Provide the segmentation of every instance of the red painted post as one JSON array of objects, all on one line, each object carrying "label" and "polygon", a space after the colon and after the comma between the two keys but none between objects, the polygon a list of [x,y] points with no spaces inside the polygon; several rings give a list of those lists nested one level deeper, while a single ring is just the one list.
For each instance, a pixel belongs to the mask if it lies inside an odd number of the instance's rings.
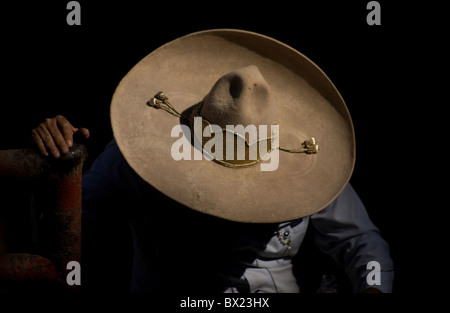
[{"label": "red painted post", "polygon": [[87,155],[84,145],[74,145],[68,154],[59,159],[44,158],[32,149],[6,150],[0,150],[0,180],[23,180],[39,182],[43,180],[48,181],[51,189],[49,193],[55,197],[54,206],[50,211],[51,236],[46,244],[50,249],[45,256],[24,253],[8,254],[0,254],[0,287],[12,285],[16,286],[21,283],[32,283],[37,287],[39,282],[53,281],[59,284],[60,288],[67,291],[79,290],[78,286],[67,286],[66,281],[67,271],[66,267],[69,261],[81,262],[81,185],[82,167]]}]

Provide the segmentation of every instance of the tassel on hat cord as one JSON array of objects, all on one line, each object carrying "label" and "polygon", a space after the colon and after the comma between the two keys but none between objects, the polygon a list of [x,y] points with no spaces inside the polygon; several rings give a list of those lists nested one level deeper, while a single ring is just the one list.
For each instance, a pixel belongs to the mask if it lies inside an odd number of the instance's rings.
[{"label": "tassel on hat cord", "polygon": [[280,147],[279,146],[279,150],[291,153],[299,153],[314,154],[318,153],[319,149],[319,145],[317,143],[316,139],[313,137],[310,138],[310,139],[303,142],[302,145],[303,150],[295,149],[287,149]]},{"label": "tassel on hat cord", "polygon": [[156,109],[161,109],[175,116],[175,117],[179,117],[182,115],[170,104],[169,99],[162,91],[160,91],[153,97],[147,102],[147,105],[152,107]]}]

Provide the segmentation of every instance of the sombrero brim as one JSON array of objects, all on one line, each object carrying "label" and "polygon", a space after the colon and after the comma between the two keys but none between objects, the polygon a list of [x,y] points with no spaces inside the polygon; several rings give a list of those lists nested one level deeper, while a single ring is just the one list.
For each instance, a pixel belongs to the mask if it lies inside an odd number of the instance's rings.
[{"label": "sombrero brim", "polygon": [[[312,61],[294,49],[274,39],[255,33],[239,30],[220,29],[198,32],[179,38],[160,47],[145,57],[122,79],[113,96],[111,107],[111,119],[114,136],[121,151],[129,164],[144,180],[169,197],[192,209],[211,215],[238,222],[263,223],[288,221],[318,212],[334,200],[349,181],[355,163],[355,142],[352,122],[344,101],[331,81]],[[176,134],[172,138],[172,128],[180,123],[179,119],[165,112],[147,107],[146,102],[160,90],[170,97],[171,104],[180,112],[200,102],[219,78],[229,72],[249,65],[256,65],[270,86],[273,96],[276,101],[281,146],[298,147],[303,140],[315,137],[320,145],[320,153],[312,155],[279,152],[278,168],[274,171],[261,171],[259,165],[237,169],[225,167],[208,160],[174,160],[171,153],[172,145],[183,136]]]}]

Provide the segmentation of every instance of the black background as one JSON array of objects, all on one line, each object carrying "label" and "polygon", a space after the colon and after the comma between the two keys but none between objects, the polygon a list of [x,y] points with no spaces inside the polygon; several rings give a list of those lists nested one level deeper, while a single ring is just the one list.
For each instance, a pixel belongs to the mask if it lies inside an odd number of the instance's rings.
[{"label": "black background", "polygon": [[428,184],[422,174],[429,173],[425,137],[434,134],[428,125],[427,105],[423,104],[420,93],[425,75],[418,78],[417,73],[427,67],[420,49],[429,46],[434,40],[424,28],[431,26],[416,14],[428,17],[431,7],[412,11],[413,5],[381,1],[381,26],[370,26],[366,23],[367,1],[229,1],[225,2],[121,1],[81,1],[81,26],[70,26],[66,24],[67,1],[49,2],[39,1],[2,5],[1,32],[2,69],[0,124],[0,149],[25,148],[31,130],[45,118],[63,114],[76,126],[89,128],[91,132],[87,168],[112,137],[109,115],[110,100],[119,81],[137,62],[157,47],[180,36],[196,31],[214,28],[235,28],[258,32],[282,41],[303,53],[319,66],[334,83],[345,100],[353,120],[356,135],[357,161],[351,182],[366,206],[370,216],[390,245],[396,271],[394,292],[435,291],[437,287],[428,282],[428,278],[436,278],[424,260],[437,262],[433,266],[445,273],[444,266],[435,256],[434,231],[430,224],[438,218],[428,215],[435,206],[430,203],[431,195],[423,189],[423,183]]}]

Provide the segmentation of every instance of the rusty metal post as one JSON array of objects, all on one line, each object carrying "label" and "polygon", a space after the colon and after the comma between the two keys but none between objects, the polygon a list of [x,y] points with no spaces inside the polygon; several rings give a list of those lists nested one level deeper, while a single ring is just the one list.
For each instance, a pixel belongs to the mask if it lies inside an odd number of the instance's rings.
[{"label": "rusty metal post", "polygon": [[[74,145],[68,154],[59,159],[47,158],[42,157],[32,149],[6,150],[0,151],[0,180],[23,180],[36,182],[40,184],[44,180],[49,182],[48,186],[52,189],[50,193],[54,198],[52,202],[54,207],[48,209],[52,228],[46,246],[50,247],[45,256],[22,253],[0,255],[0,283],[8,285],[20,282],[53,281],[60,283],[62,289],[66,289],[66,267],[68,262],[73,261],[81,262],[81,185],[82,167],[87,155],[84,145]],[[78,289],[75,285],[72,289]]]}]

